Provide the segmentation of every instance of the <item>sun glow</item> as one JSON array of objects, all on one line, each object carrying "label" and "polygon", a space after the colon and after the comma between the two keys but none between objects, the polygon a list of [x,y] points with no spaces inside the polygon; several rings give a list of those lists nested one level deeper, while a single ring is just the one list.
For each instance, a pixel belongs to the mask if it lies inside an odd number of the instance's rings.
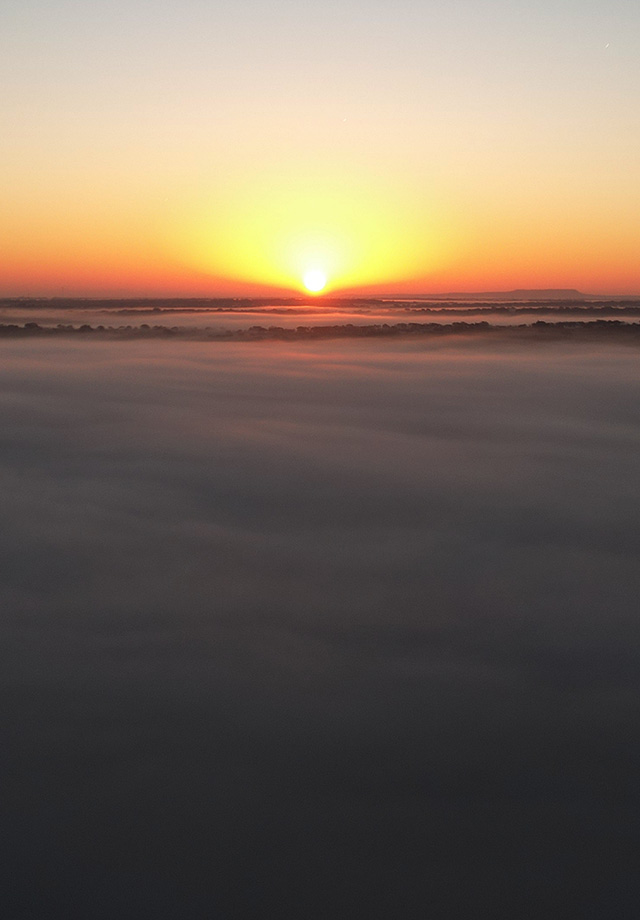
[{"label": "sun glow", "polygon": [[173,252],[182,251],[185,263],[211,275],[312,294],[326,293],[379,282],[411,278],[431,271],[443,258],[443,237],[436,233],[436,215],[398,200],[383,186],[375,190],[374,181],[365,182],[363,177],[297,176],[288,174],[286,178],[275,177],[267,183],[263,177],[253,182],[229,183],[223,197],[201,197],[192,214],[185,214],[186,220],[175,220]]},{"label": "sun glow", "polygon": [[321,271],[317,269],[313,269],[306,272],[303,279],[305,286],[310,293],[320,293],[325,287],[327,283],[326,275]]}]

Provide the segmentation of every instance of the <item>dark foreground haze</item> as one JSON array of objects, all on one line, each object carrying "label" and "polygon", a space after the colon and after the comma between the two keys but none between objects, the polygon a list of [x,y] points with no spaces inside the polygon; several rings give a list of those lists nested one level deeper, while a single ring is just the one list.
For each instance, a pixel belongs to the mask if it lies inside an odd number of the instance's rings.
[{"label": "dark foreground haze", "polygon": [[13,920],[321,920],[635,918],[640,894],[640,700],[639,347],[605,341],[524,343],[447,335],[437,339],[205,342],[38,337],[0,342],[0,482],[3,498],[0,568],[3,728],[2,915]]}]

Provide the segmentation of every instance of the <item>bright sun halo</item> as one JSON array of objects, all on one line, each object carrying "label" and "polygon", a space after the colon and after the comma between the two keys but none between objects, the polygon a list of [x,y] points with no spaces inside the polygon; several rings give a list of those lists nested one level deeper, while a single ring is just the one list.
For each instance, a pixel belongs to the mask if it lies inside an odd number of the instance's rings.
[{"label": "bright sun halo", "polygon": [[326,285],[326,276],[321,270],[309,270],[304,276],[303,281],[307,290],[313,293],[317,293],[324,289]]}]

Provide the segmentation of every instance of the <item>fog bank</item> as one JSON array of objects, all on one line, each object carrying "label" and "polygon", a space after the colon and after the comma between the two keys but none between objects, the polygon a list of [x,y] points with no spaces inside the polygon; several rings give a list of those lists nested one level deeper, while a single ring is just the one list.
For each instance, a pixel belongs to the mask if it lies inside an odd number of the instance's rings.
[{"label": "fog bank", "polygon": [[120,342],[40,338],[0,342],[0,487],[5,498],[0,553],[5,835],[2,843],[8,916],[50,918],[423,918],[628,917],[637,902],[640,627],[638,611],[640,397],[637,350],[597,341],[524,348],[516,341],[445,337],[378,341],[210,342]]}]

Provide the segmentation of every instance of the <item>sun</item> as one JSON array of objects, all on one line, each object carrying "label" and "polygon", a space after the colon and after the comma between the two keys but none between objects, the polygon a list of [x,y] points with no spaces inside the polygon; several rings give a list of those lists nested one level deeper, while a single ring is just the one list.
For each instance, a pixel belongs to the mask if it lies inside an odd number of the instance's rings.
[{"label": "sun", "polygon": [[310,293],[318,293],[325,288],[327,281],[325,274],[320,270],[314,269],[306,272],[303,278],[304,285]]}]

